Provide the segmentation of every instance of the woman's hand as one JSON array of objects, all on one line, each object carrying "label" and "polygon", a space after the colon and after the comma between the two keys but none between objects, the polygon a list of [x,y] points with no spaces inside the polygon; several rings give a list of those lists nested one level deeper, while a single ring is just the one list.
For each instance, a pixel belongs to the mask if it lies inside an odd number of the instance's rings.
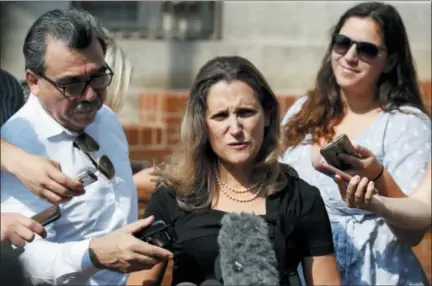
[{"label": "woman's hand", "polygon": [[365,210],[370,211],[376,212],[377,208],[376,201],[378,200],[378,196],[373,196],[378,194],[378,192],[373,181],[371,181],[366,177],[354,176],[348,183],[342,179],[339,175],[336,175],[336,181],[338,185],[340,193],[343,199],[347,204],[351,208],[357,208]]},{"label": "woman's hand", "polygon": [[346,171],[348,173],[352,175],[357,175],[361,177],[365,177],[371,180],[376,181],[382,174],[383,168],[382,164],[378,161],[376,157],[371,151],[366,148],[359,145],[355,146],[357,152],[362,158],[356,158],[352,156],[345,154],[340,154],[339,158],[346,163],[353,167]]}]

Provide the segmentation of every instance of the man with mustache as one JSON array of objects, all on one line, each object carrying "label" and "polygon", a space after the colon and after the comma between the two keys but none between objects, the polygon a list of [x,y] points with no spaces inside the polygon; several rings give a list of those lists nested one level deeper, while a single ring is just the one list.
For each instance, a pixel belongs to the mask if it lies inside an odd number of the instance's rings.
[{"label": "man with mustache", "polygon": [[[45,227],[47,233],[46,238],[36,237],[34,241],[27,244],[20,258],[33,284],[106,285],[125,285],[128,272],[146,269],[173,256],[170,252],[143,242],[132,235],[152,223],[153,217],[137,221],[138,202],[128,156],[128,144],[122,128],[115,114],[103,104],[106,96],[106,90],[112,80],[113,72],[104,61],[106,49],[105,34],[97,21],[88,13],[73,9],[68,11],[52,10],[40,16],[30,28],[24,42],[25,74],[31,93],[27,102],[1,129],[2,138],[28,153],[48,158],[59,163],[63,172],[72,178],[89,171],[96,175],[97,180],[81,190],[79,196],[71,193],[71,199],[60,205],[61,217]],[[11,174],[1,171],[1,209],[5,212],[17,212],[29,217],[46,209],[51,204],[27,190],[24,184]],[[50,190],[56,186],[48,186]]]}]

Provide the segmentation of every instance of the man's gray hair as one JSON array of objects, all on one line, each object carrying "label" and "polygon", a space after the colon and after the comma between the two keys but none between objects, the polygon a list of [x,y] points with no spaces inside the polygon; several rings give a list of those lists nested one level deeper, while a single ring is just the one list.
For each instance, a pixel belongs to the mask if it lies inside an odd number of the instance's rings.
[{"label": "man's gray hair", "polygon": [[65,11],[59,10],[55,10],[49,11],[40,16],[33,24],[29,30],[25,39],[23,47],[23,51],[25,59],[25,68],[39,74],[43,74],[44,70],[46,46],[46,39],[49,36],[64,43],[67,47],[79,50],[83,50],[90,46],[93,37],[99,40],[105,55],[106,49],[106,35],[100,23],[92,15],[85,11],[76,9],[70,9]]}]

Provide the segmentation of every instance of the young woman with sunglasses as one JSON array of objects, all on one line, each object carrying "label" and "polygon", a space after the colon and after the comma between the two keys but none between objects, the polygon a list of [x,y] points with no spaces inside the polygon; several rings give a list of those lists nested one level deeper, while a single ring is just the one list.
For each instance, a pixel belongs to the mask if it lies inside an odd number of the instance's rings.
[{"label": "young woman with sunglasses", "polygon": [[356,5],[344,13],[332,31],[330,42],[317,76],[315,89],[306,96],[300,98],[285,115],[283,131],[286,150],[281,160],[296,168],[302,178],[320,189],[331,219],[333,235],[343,285],[395,285],[428,284],[423,271],[410,246],[420,241],[423,232],[407,231],[395,227],[378,214],[349,207],[342,199],[337,185],[333,178],[317,171],[313,166],[321,160],[320,149],[339,135],[346,134],[350,140],[371,150],[379,160],[379,164],[366,160],[359,166],[353,166],[348,172],[373,180],[381,195],[386,196],[392,195],[396,182],[403,192],[399,196],[412,193],[422,178],[422,172],[427,166],[430,149],[431,131],[430,120],[425,113],[417,81],[417,77],[405,28],[399,13],[393,6],[381,3],[369,2]]}]

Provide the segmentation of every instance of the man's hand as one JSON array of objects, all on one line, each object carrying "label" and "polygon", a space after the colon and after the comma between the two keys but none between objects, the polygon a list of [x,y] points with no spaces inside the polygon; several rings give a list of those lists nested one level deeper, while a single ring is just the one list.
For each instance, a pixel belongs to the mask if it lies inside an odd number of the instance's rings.
[{"label": "man's hand", "polygon": [[29,218],[17,213],[1,213],[1,242],[6,240],[10,240],[12,244],[18,247],[23,247],[27,242],[31,242],[34,238],[36,233],[43,237],[46,237],[46,232],[43,226],[39,223]]},{"label": "man's hand", "polygon": [[20,180],[31,192],[45,200],[57,204],[69,201],[74,196],[81,195],[85,193],[82,183],[72,179],[63,173],[59,164],[51,160],[41,157],[22,152],[16,160],[14,168],[10,168],[10,172]]},{"label": "man's hand", "polygon": [[98,238],[93,238],[90,242],[89,250],[91,259],[96,268],[104,268],[119,272],[126,273],[142,270],[150,269],[156,264],[172,258],[173,254],[167,250],[146,243],[134,237],[133,234],[151,225],[154,219],[152,216],[142,220],[139,220],[109,234]]}]

